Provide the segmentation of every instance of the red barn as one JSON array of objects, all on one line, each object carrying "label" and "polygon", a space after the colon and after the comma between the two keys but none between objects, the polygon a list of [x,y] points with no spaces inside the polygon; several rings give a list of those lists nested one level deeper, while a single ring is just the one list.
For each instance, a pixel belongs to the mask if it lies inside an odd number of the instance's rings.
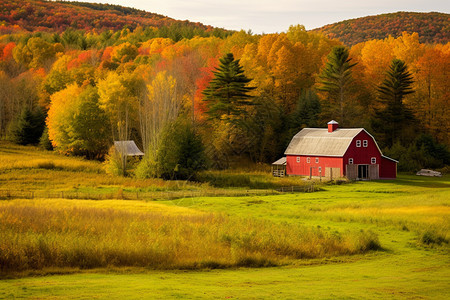
[{"label": "red barn", "polygon": [[324,128],[304,128],[294,136],[285,152],[286,158],[285,164],[286,170],[286,175],[295,175],[334,178],[345,176],[350,179],[355,180],[386,179],[395,179],[397,172],[397,161],[383,155],[376,142],[373,136],[368,133],[364,128],[359,128],[339,129],[337,122],[333,120],[328,123],[328,129]]}]

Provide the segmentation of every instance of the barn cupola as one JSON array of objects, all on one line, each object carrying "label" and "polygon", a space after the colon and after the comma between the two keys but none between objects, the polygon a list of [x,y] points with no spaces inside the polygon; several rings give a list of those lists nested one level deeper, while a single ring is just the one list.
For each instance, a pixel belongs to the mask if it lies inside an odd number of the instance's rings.
[{"label": "barn cupola", "polygon": [[331,121],[327,123],[328,125],[328,132],[330,133],[336,130],[337,128],[338,130],[338,124],[339,126],[338,122],[337,122],[334,120]]}]

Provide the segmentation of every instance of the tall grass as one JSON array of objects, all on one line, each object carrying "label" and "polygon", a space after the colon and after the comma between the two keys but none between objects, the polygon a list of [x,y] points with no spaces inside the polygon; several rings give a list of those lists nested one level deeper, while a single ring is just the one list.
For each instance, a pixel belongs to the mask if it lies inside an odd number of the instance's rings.
[{"label": "tall grass", "polygon": [[216,170],[204,171],[197,174],[196,179],[201,182],[206,182],[212,186],[220,188],[235,187],[239,187],[253,189],[276,189],[288,186],[304,186],[312,184],[303,177],[273,177],[270,171],[261,171],[239,170],[233,169],[231,170]]},{"label": "tall grass", "polygon": [[377,237],[369,232],[360,232],[340,234],[331,234],[317,228],[309,228],[295,225],[277,224],[268,221],[234,218],[218,214],[197,213],[193,214],[167,214],[163,212],[117,210],[77,205],[84,202],[66,202],[59,207],[53,202],[53,206],[45,205],[45,200],[31,204],[18,200],[0,203],[0,266],[2,273],[49,268],[79,268],[84,269],[115,266],[135,266],[158,269],[183,269],[242,266],[257,267],[283,264],[290,260],[305,258],[316,258],[361,253],[379,248]]}]

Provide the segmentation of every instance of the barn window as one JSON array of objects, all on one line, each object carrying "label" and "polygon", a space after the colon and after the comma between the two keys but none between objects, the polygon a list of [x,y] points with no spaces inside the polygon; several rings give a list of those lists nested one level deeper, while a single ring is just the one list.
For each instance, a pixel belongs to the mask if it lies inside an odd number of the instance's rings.
[{"label": "barn window", "polygon": [[356,147],[361,147],[361,140],[356,140]]},{"label": "barn window", "polygon": [[296,157],[296,162],[299,163],[300,163],[300,157]]},{"label": "barn window", "polygon": [[319,163],[319,158],[316,158],[315,161],[317,163]]},{"label": "barn window", "polygon": [[363,140],[363,147],[368,147],[368,140]]},{"label": "barn window", "polygon": [[322,172],[322,168],[320,167],[319,166],[318,170],[321,175]]},{"label": "barn window", "polygon": [[371,160],[371,164],[376,164],[376,157],[372,157]]},{"label": "barn window", "polygon": [[310,163],[310,157],[307,158],[307,163]]},{"label": "barn window", "polygon": [[349,158],[348,163],[349,164],[353,164],[353,158]]}]

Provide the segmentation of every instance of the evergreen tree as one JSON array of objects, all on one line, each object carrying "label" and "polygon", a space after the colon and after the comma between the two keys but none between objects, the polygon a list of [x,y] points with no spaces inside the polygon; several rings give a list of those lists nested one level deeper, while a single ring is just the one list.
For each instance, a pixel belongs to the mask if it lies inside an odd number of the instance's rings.
[{"label": "evergreen tree", "polygon": [[328,56],[328,60],[325,67],[319,76],[320,84],[317,89],[326,93],[328,98],[324,103],[323,108],[324,118],[328,119],[333,118],[338,118],[341,124],[345,124],[346,114],[346,109],[351,109],[351,107],[346,108],[346,98],[348,95],[351,88],[351,84],[353,81],[351,68],[353,68],[357,63],[351,63],[351,58],[349,58],[349,52],[347,48],[343,46],[338,46],[333,48],[331,52]]},{"label": "evergreen tree", "polygon": [[196,172],[206,167],[206,157],[204,153],[204,147],[200,138],[195,132],[191,123],[185,120],[181,119],[168,126],[163,134],[163,141],[160,148],[157,153],[156,162],[159,177],[166,179],[192,179]]},{"label": "evergreen tree", "polygon": [[321,107],[319,99],[317,95],[314,91],[307,89],[309,90],[302,90],[300,95],[295,112],[292,114],[291,119],[292,128],[296,131],[304,127],[315,127],[319,126],[318,121],[318,117],[321,111]]},{"label": "evergreen tree", "polygon": [[406,63],[398,59],[394,59],[389,69],[386,73],[386,77],[377,89],[379,94],[378,97],[382,108],[375,111],[375,115],[372,122],[372,126],[379,135],[385,146],[390,147],[398,140],[404,144],[408,143],[414,134],[410,132],[413,130],[415,120],[411,111],[403,102],[405,96],[414,92],[412,88],[413,79],[411,74],[407,69]]},{"label": "evergreen tree", "polygon": [[253,104],[251,100],[252,97],[248,93],[256,88],[247,86],[251,79],[247,78],[244,74],[243,68],[239,65],[239,60],[235,60],[233,54],[229,53],[220,59],[220,65],[214,73],[214,77],[207,88],[203,91],[204,99],[207,103],[208,109],[207,113],[211,119],[225,119],[232,122],[246,114],[246,106]]},{"label": "evergreen tree", "polygon": [[156,154],[151,152],[147,153],[142,161],[138,166],[135,173],[138,178],[146,178],[157,177],[165,179],[195,179],[195,176],[198,171],[206,168],[206,158],[203,144],[199,136],[195,132],[191,122],[181,118],[174,122],[167,125],[162,133],[161,140],[161,145]]},{"label": "evergreen tree", "polygon": [[22,145],[35,144],[39,143],[40,138],[43,132],[45,124],[45,117],[41,109],[37,109],[33,111],[26,106],[18,117],[11,125],[9,132],[9,136],[11,140],[15,143]]}]

